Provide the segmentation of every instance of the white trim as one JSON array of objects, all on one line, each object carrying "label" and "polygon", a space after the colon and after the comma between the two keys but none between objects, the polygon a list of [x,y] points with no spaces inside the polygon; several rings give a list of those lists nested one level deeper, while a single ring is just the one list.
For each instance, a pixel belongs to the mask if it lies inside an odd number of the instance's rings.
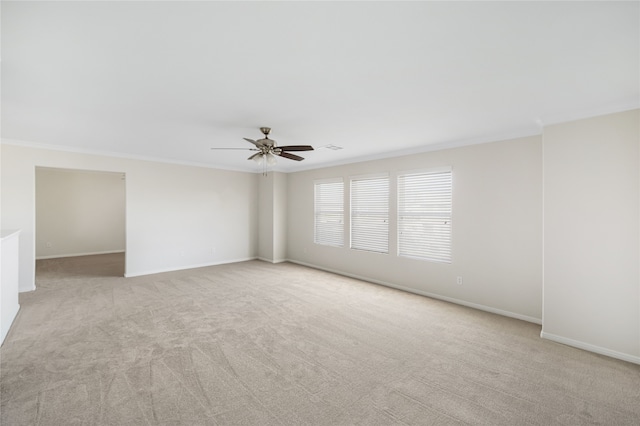
[{"label": "white trim", "polygon": [[[96,150],[92,149],[59,145],[31,142],[14,139],[1,138],[0,144],[11,145],[29,148],[33,148],[54,151],[58,151],[81,154],[111,157],[143,161],[198,167],[214,169],[241,172],[254,174],[263,173],[256,171],[240,168],[236,168],[217,164],[210,164],[198,162],[178,160],[172,159],[148,156],[125,153],[109,151]],[[48,166],[39,166],[43,168]]]},{"label": "white trim", "polygon": [[43,166],[36,165],[36,173],[40,169],[42,170],[63,173],[82,173],[103,175],[105,174],[112,175],[116,174],[117,175],[122,175],[121,178],[125,177],[126,172],[122,171],[112,171],[102,170],[94,169],[96,170],[86,169],[64,168],[59,167]]},{"label": "white trim", "polygon": [[538,118],[537,122],[542,127],[568,123],[603,116],[630,111],[640,108],[640,102],[636,99],[628,99],[628,100],[594,108],[584,109],[580,111],[567,114],[559,114]]},{"label": "white trim", "polygon": [[124,277],[128,278],[169,272],[173,272],[183,270],[200,268],[221,265],[242,262],[259,259],[256,257],[250,257],[246,258],[232,259],[223,261],[206,263],[173,268],[166,268],[155,270],[144,271],[132,273],[125,273]]},{"label": "white trim", "polygon": [[262,261],[263,261],[274,264],[286,262],[289,260],[285,259],[269,259],[261,257],[258,257],[254,259],[256,259]]},{"label": "white trim", "polygon": [[[510,129],[497,133],[465,139],[439,141],[420,146],[369,155],[357,156],[318,164],[298,165],[294,168],[288,167],[284,169],[274,166],[271,171],[285,173],[294,173],[383,159],[387,159],[411,155],[504,141],[542,135],[544,127],[564,123],[634,110],[640,108],[640,104],[635,98],[603,107],[584,110],[577,113],[531,119],[533,124]],[[30,142],[13,139],[1,138],[0,144],[13,145],[58,151],[115,157],[138,160],[191,166],[258,174],[263,174],[262,170],[258,171],[203,163],[121,153],[66,146]]]},{"label": "white trim", "polygon": [[640,356],[637,356],[616,351],[587,343],[556,335],[542,331],[540,337],[545,339],[591,352],[607,356],[636,364],[640,364]]},{"label": "white trim", "polygon": [[[428,169],[406,171],[396,174],[396,235],[397,241],[396,256],[400,257],[433,262],[453,263],[453,229],[452,225],[453,213],[453,171],[451,166],[444,166]],[[437,217],[445,222],[432,234],[423,229],[416,235],[407,224],[416,224],[412,221],[417,218],[431,220]],[[432,206],[432,203],[444,204],[443,196],[448,198],[448,208],[438,206],[438,213],[434,214],[430,209],[424,210],[425,204]],[[437,195],[432,194],[434,183],[436,187]],[[443,238],[448,234],[448,242]],[[416,238],[420,240],[419,244],[415,242]],[[405,239],[408,233],[409,238]]]},{"label": "white trim", "polygon": [[349,176],[349,181],[355,181],[366,180],[384,178],[389,178],[390,180],[390,173],[388,172],[380,172],[378,173],[370,173],[366,174],[356,175]]},{"label": "white trim", "polygon": [[359,156],[318,164],[314,164],[298,166],[295,170],[291,170],[286,173],[293,173],[312,170],[366,162],[371,161],[389,159],[437,151],[441,151],[469,146],[512,140],[541,135],[541,131],[537,124],[533,128],[520,131],[505,132],[500,134],[460,140],[437,142],[416,147],[385,152],[379,154]]},{"label": "white trim", "polygon": [[125,250],[116,250],[114,251],[108,251],[92,252],[84,253],[64,254],[60,255],[40,256],[35,258],[36,260],[53,259],[58,258],[77,257],[95,255],[99,255],[119,253],[125,253]]},{"label": "white trim", "polygon": [[408,175],[431,174],[441,173],[448,172],[453,172],[453,167],[449,165],[450,166],[445,166],[426,168],[407,170],[396,171],[396,177]]},{"label": "white trim", "polygon": [[437,151],[447,150],[476,145],[512,140],[542,135],[544,127],[559,124],[623,112],[634,110],[640,108],[640,103],[635,99],[624,101],[599,108],[587,109],[577,113],[545,117],[538,117],[533,120],[531,125],[523,126],[498,133],[464,139],[439,141],[421,146],[385,152],[378,154],[357,156],[341,160],[331,161],[320,164],[301,165],[286,173],[293,173],[339,166],[370,161],[400,157]]},{"label": "white trim", "polygon": [[391,215],[392,203],[391,199],[392,179],[389,172],[350,176],[349,193],[349,210],[343,210],[349,213],[349,226],[348,245],[350,249],[389,254],[391,246]]},{"label": "white trim", "polygon": [[313,182],[314,186],[317,184],[334,183],[344,183],[344,178],[342,177],[336,177],[334,178],[315,179]]},{"label": "white trim", "polygon": [[[313,242],[315,244],[339,247],[344,247],[345,225],[345,186],[343,177],[329,179],[315,180],[313,184],[314,208]],[[325,221],[330,218],[333,219],[335,215],[340,216],[339,223],[329,222]],[[338,236],[332,232],[336,230],[340,231]],[[341,197],[336,196],[341,193]]]},{"label": "white trim", "polygon": [[408,287],[398,285],[383,281],[341,271],[291,259],[288,259],[289,262],[317,269],[360,280],[393,288],[411,293],[460,305],[491,313],[500,315],[540,325],[542,324],[541,319],[520,314],[466,301],[419,290]]}]

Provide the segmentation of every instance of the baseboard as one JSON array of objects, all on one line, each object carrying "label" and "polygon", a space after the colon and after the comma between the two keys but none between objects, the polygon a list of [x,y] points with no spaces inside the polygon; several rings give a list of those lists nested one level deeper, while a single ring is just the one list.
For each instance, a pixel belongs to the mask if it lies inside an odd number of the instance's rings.
[{"label": "baseboard", "polygon": [[566,345],[603,355],[629,362],[636,364],[640,364],[640,356],[636,356],[612,350],[587,343],[556,335],[542,331],[540,335],[542,338]]},{"label": "baseboard", "polygon": [[371,278],[345,272],[291,259],[287,261],[294,263],[313,268],[322,270],[357,279],[397,289],[408,292],[464,306],[520,320],[540,325],[542,324],[541,319],[520,314],[466,301],[445,296],[395,284]]},{"label": "baseboard", "polygon": [[221,265],[226,264],[236,263],[259,259],[256,257],[249,257],[247,258],[243,258],[214,262],[199,264],[184,266],[183,267],[171,268],[152,270],[130,273],[124,273],[126,278],[149,275],[176,271],[206,267]]},{"label": "baseboard", "polygon": [[274,264],[286,262],[289,260],[287,259],[274,259],[274,260],[261,257],[258,257],[255,259],[259,260]]},{"label": "baseboard", "polygon": [[21,293],[29,292],[34,291],[36,290],[35,283],[33,283],[29,288],[25,289],[19,287],[18,292]]},{"label": "baseboard", "polygon": [[59,255],[41,256],[37,256],[35,260],[54,259],[58,258],[77,257],[95,255],[113,254],[118,253],[125,253],[125,250],[115,250],[113,251],[105,251],[95,252],[81,253],[67,254]]}]

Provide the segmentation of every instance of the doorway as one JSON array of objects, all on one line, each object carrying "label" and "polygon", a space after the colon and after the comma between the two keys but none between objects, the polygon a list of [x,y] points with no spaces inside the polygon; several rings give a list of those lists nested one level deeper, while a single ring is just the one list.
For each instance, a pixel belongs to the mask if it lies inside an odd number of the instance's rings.
[{"label": "doorway", "polygon": [[37,167],[35,183],[36,213],[35,239],[36,249],[36,281],[40,272],[47,271],[49,277],[54,272],[96,276],[125,276],[126,225],[126,177],[124,173],[113,172]]}]

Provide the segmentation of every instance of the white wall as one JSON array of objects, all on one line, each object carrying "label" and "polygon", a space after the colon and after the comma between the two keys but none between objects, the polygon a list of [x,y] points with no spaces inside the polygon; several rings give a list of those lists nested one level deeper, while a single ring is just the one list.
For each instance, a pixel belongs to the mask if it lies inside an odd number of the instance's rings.
[{"label": "white wall", "polygon": [[275,173],[274,174],[274,198],[273,205],[274,211],[273,234],[273,241],[274,247],[273,252],[274,258],[274,262],[281,262],[287,260],[287,221],[288,217],[287,212],[287,203],[288,175],[283,173]]},{"label": "white wall", "polygon": [[79,255],[121,252],[125,251],[125,182],[123,173],[97,172],[63,169],[36,168],[36,258],[47,258]]},{"label": "white wall", "polygon": [[[293,261],[347,274],[503,314],[539,323],[542,317],[542,165],[541,136],[518,139],[347,165],[288,174],[288,258]],[[378,254],[348,249],[348,233],[345,248],[318,245],[313,242],[314,217],[313,184],[316,179],[343,177],[345,182],[345,209],[348,209],[350,176],[389,171],[391,177],[390,254]],[[396,206],[396,174],[403,171],[452,165],[454,185],[453,206],[453,260],[450,265],[397,257]],[[463,285],[456,285],[456,276],[463,276]]]},{"label": "white wall", "polygon": [[639,110],[635,110],[546,127],[544,131],[544,288],[543,337],[635,362],[640,363],[640,149]]},{"label": "white wall", "polygon": [[257,175],[246,173],[111,157],[31,148],[3,143],[2,148],[2,229],[23,229],[20,238],[20,290],[25,291],[34,290],[35,230],[35,167],[48,167],[126,173],[126,275],[131,276],[255,258],[257,254]]},{"label": "white wall", "polygon": [[274,186],[274,173],[272,172],[265,176],[261,174],[258,178],[259,184],[259,205],[258,209],[259,213],[258,226],[258,258],[267,261],[272,262],[274,258],[273,245],[273,222],[274,218],[273,213],[274,194],[273,190]]},{"label": "white wall", "polygon": [[259,176],[259,235],[258,239],[259,251],[258,257],[263,260],[275,263],[281,262],[286,260],[287,248],[287,175],[280,172],[270,172],[265,176]]}]

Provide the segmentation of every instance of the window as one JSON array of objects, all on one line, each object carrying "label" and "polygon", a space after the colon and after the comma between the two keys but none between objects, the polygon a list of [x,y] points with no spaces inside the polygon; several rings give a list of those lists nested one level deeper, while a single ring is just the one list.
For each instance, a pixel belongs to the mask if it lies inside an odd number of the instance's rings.
[{"label": "window", "polygon": [[314,242],[318,244],[337,246],[344,246],[344,184],[342,179],[315,182],[315,213]]},{"label": "window", "polygon": [[353,178],[351,182],[351,248],[383,253],[388,253],[389,241],[389,176],[379,177]]},{"label": "window", "polygon": [[401,256],[443,262],[451,262],[452,172],[449,168],[445,170],[398,175],[398,255]]}]

